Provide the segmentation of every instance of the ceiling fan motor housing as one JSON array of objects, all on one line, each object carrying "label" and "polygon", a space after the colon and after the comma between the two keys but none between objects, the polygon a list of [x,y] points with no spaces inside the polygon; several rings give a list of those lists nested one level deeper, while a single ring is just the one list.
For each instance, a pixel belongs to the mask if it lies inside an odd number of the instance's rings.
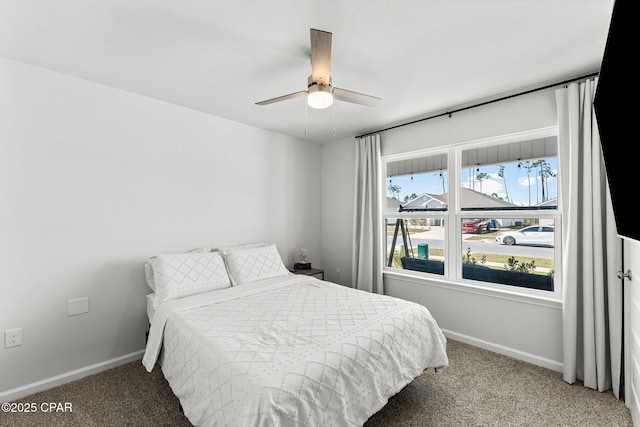
[{"label": "ceiling fan motor housing", "polygon": [[308,95],[307,102],[310,107],[318,109],[329,108],[333,103],[333,88],[331,84],[331,80],[330,78],[328,85],[320,82],[313,81],[312,76],[308,76]]}]

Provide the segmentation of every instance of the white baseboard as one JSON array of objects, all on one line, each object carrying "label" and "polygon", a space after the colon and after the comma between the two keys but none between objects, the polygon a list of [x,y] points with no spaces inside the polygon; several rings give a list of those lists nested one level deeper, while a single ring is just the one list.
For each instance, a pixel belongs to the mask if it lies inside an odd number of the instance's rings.
[{"label": "white baseboard", "polygon": [[[29,395],[42,391],[97,373],[138,360],[141,360],[144,354],[144,349],[136,352],[102,362],[52,377],[3,392],[0,393],[0,403],[15,401]],[[443,329],[444,335],[448,338],[514,358],[559,372],[563,371],[563,364],[559,362],[486,341],[462,334]]]},{"label": "white baseboard", "polygon": [[136,352],[125,355],[62,374],[6,391],[0,393],[0,403],[11,402],[35,393],[53,388],[66,383],[122,365],[132,362],[136,360],[141,360],[144,354],[144,349]]},{"label": "white baseboard", "polygon": [[563,372],[563,363],[507,347],[462,334],[457,333],[443,329],[444,335],[448,338],[504,355],[555,371],[559,372]]}]

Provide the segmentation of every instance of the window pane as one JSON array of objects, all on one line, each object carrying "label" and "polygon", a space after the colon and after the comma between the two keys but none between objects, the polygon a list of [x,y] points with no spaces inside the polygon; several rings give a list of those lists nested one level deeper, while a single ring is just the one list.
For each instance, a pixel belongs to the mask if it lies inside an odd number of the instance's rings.
[{"label": "window pane", "polygon": [[387,195],[386,212],[437,210],[446,210],[448,204],[446,195],[447,191],[447,154],[439,154],[391,162],[386,165],[386,185]]},{"label": "window pane", "polygon": [[544,209],[557,207],[557,136],[479,148],[462,151],[462,168],[460,172],[461,187],[460,198],[462,209],[514,209],[533,208]]},{"label": "window pane", "polygon": [[444,248],[445,230],[443,218],[429,217],[431,218],[386,218],[386,266],[394,269],[420,271],[435,274],[444,275],[445,255]]},{"label": "window pane", "polygon": [[[554,291],[555,234],[553,220],[548,218],[534,219],[530,218],[512,219],[483,217],[483,218],[461,219],[462,235],[462,277],[466,279],[550,291]],[[489,230],[480,232],[465,231],[465,222],[479,220],[481,224],[489,224]]]}]

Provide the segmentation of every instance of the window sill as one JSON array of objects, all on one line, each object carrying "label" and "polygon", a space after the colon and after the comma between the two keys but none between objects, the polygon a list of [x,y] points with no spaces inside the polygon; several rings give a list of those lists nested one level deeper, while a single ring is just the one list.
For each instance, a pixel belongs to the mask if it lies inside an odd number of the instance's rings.
[{"label": "window sill", "polygon": [[524,289],[522,288],[510,289],[510,286],[497,284],[485,285],[464,281],[456,281],[435,276],[403,271],[394,271],[386,270],[382,272],[384,278],[391,278],[395,280],[405,281],[422,285],[438,287],[459,292],[466,292],[490,297],[510,300],[519,302],[544,306],[561,309],[562,307],[562,298],[555,294],[547,295],[542,294],[548,292]]}]

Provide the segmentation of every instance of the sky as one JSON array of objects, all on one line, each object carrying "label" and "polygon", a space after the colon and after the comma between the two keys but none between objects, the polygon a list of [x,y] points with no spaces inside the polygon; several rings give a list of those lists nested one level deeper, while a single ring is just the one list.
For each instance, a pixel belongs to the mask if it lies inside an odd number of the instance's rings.
[{"label": "sky", "polygon": [[[525,206],[534,205],[543,201],[541,179],[537,172],[539,169],[531,169],[529,178],[524,164],[518,168],[518,162],[504,164],[504,179],[498,175],[499,171],[498,165],[489,165],[463,169],[461,179],[462,187],[474,189],[488,195],[495,195],[516,205]],[[440,194],[447,192],[448,173],[446,171],[442,173],[445,180],[445,191],[443,191],[443,184],[439,173],[413,174],[413,181],[410,176],[395,176],[391,178],[391,184],[400,186],[399,199],[403,201],[414,192],[417,196],[423,193]],[[550,177],[548,181],[548,191],[545,185],[546,200],[557,198],[557,177]],[[557,158],[545,159],[549,165],[550,169],[557,175]],[[475,177],[479,173],[486,173],[488,177],[480,182],[469,178],[469,176]],[[387,196],[392,196],[389,190],[389,178],[386,178]]]}]

